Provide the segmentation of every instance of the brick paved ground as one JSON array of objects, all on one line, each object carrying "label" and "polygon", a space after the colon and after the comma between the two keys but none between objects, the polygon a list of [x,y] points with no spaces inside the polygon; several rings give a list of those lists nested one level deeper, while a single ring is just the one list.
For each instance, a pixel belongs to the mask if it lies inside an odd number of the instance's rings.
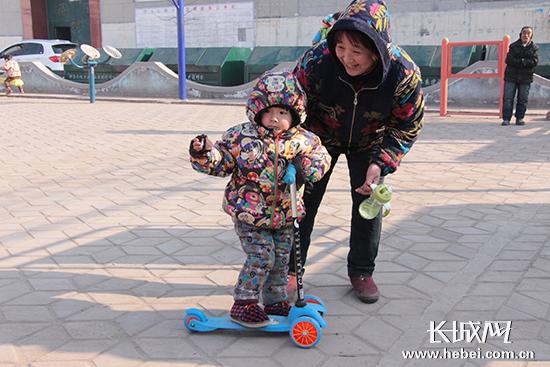
[{"label": "brick paved ground", "polygon": [[[293,366],[445,366],[526,367],[528,362],[491,362],[487,360],[404,360],[401,351],[463,346],[467,344],[429,344],[428,334],[429,321],[513,320],[512,344],[502,344],[502,338],[490,338],[486,344],[469,344],[484,351],[534,351],[537,361],[550,361],[550,122],[531,116],[525,127],[500,127],[494,118],[471,117],[441,118],[429,114],[423,135],[398,172],[388,180],[396,190],[392,216],[386,219],[376,274],[382,293],[381,301],[372,305],[361,304],[350,294],[345,265],[349,232],[350,199],[344,158],[339,162],[320,213],[306,275],[306,293],[321,296],[328,306],[328,326],[317,348],[310,350],[295,349],[287,335],[225,332],[189,335],[182,323],[183,310],[189,307],[205,308],[212,315],[221,315],[232,305],[231,289],[244,258],[228,217],[219,210],[225,181],[192,172],[185,153],[191,136],[204,132],[214,136],[244,118],[243,107],[99,102],[92,106],[86,101],[0,97],[1,124],[0,162],[0,366],[64,367]],[[548,366],[550,362],[537,362],[528,366]]]}]

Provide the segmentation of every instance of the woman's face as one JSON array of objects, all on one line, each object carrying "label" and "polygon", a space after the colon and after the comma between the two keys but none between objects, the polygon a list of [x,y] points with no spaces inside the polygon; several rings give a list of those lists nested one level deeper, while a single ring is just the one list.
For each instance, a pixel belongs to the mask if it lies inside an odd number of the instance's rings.
[{"label": "woman's face", "polygon": [[345,33],[344,33],[337,42],[335,49],[337,57],[344,67],[348,75],[355,76],[366,74],[374,68],[378,59],[378,55],[374,52],[359,43],[352,43]]}]

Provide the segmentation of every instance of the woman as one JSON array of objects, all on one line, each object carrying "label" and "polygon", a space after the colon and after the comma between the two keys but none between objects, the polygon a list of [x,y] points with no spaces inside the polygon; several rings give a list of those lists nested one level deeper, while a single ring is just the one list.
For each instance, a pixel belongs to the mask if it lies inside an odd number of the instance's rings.
[{"label": "woman", "polygon": [[[365,220],[358,213],[359,204],[371,193],[370,184],[382,182],[384,176],[394,172],[417,138],[422,125],[424,105],[420,73],[416,65],[405,52],[391,42],[389,31],[389,15],[384,1],[354,1],[341,13],[340,17],[328,34],[327,40],[314,46],[305,53],[294,70],[308,97],[307,118],[304,126],[318,135],[332,157],[331,170],[304,195],[306,214],[300,226],[303,263],[305,261],[316,214],[324,194],[333,169],[340,155],[345,154],[348,162],[353,204],[351,223],[350,250],[348,256],[348,273],[354,293],[362,302],[371,303],[378,301],[379,291],[372,277],[381,234],[381,215],[371,220]],[[289,288],[295,288],[294,274],[297,266],[291,261],[290,267]],[[295,289],[288,289],[290,295]]]}]

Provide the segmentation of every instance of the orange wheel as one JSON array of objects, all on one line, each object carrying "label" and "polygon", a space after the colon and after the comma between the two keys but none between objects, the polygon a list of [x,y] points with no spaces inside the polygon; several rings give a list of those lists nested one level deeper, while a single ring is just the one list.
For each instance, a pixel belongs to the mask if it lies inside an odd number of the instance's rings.
[{"label": "orange wheel", "polygon": [[319,342],[321,335],[321,329],[318,323],[314,319],[307,317],[301,317],[295,320],[290,331],[291,338],[296,345],[302,348],[310,348],[314,346]]}]

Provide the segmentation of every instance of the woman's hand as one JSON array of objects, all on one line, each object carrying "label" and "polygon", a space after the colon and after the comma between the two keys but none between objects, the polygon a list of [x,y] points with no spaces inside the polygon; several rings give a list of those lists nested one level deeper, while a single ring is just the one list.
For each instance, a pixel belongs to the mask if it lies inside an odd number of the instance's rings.
[{"label": "woman's hand", "polygon": [[370,164],[368,168],[365,181],[362,186],[361,186],[354,190],[361,195],[370,195],[372,191],[370,184],[378,184],[380,180],[381,174],[381,169],[378,165],[374,164]]}]

